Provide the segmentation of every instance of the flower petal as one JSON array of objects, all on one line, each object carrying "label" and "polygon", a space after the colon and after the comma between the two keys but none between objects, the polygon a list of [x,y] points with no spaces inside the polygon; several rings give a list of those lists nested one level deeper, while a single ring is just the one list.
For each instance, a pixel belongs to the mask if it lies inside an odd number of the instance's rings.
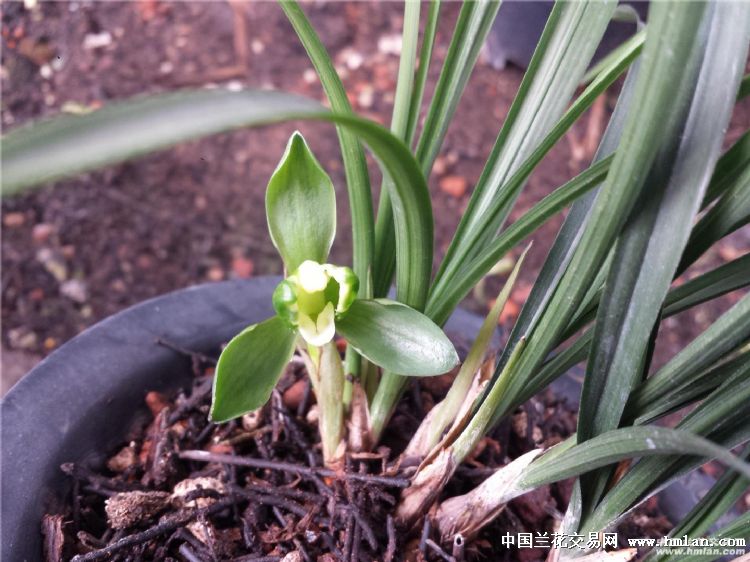
[{"label": "flower petal", "polygon": [[323,291],[327,286],[329,278],[325,269],[321,264],[311,260],[305,260],[299,267],[296,273],[299,283],[304,290],[309,293]]}]

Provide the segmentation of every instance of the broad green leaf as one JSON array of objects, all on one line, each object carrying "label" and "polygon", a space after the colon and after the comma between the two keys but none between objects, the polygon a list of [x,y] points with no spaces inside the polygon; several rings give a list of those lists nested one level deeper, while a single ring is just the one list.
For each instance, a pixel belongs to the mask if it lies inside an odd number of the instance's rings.
[{"label": "broad green leaf", "polygon": [[515,372],[507,393],[498,407],[495,420],[506,414],[533,373],[537,372],[547,355],[558,342],[589,288],[590,284],[603,263],[641,192],[648,172],[667,133],[663,123],[679,112],[679,107],[674,105],[674,100],[686,71],[694,37],[700,22],[704,6],[696,3],[685,4],[659,3],[651,6],[647,37],[632,104],[640,110],[628,114],[619,145],[606,180],[600,189],[589,212],[584,231],[569,263],[535,328],[528,336],[528,344]]},{"label": "broad green leaf", "polygon": [[43,182],[125,160],[188,140],[243,127],[254,127],[298,119],[327,121],[341,125],[355,133],[377,156],[382,168],[394,181],[391,196],[397,234],[397,286],[399,299],[418,309],[423,308],[426,299],[433,255],[433,221],[429,194],[425,180],[408,148],[384,128],[370,121],[347,114],[329,113],[318,104],[304,97],[279,92],[259,91],[234,91],[218,90],[196,90],[151,96],[114,104],[85,115],[60,117],[16,130],[5,136],[1,147],[5,195]]},{"label": "broad green leaf", "polygon": [[[374,245],[374,219],[369,175],[364,153],[356,134],[344,127],[338,125],[337,129],[347,183],[352,224],[352,268],[361,281],[360,294],[369,299],[372,289],[369,282],[370,272],[373,265]],[[299,37],[317,73],[333,111],[339,113],[352,113],[352,109],[343,86],[330,57],[321,41],[300,7],[295,1],[283,0],[280,5]]]},{"label": "broad green leaf", "polygon": [[[690,235],[692,219],[698,211],[720,152],[722,142],[735,100],[734,90],[741,77],[741,69],[747,53],[746,29],[750,22],[740,5],[723,4],[710,6],[706,11],[678,94],[672,102],[681,109],[664,125],[666,133],[645,182],[643,194],[618,239],[599,308],[580,403],[577,438],[581,442],[618,427],[626,403],[625,399],[642,377],[650,356],[652,329],[657,323],[661,307],[679,263],[681,253]],[[584,514],[596,504],[610,477],[609,470],[581,477]],[[715,83],[728,83],[728,89],[716,89]]]},{"label": "broad green leaf", "polygon": [[522,487],[529,489],[582,474],[629,458],[655,455],[678,454],[695,455],[718,459],[734,470],[750,478],[750,464],[739,459],[726,449],[692,433],[661,427],[647,426],[615,429],[599,435],[589,440],[566,449],[559,453],[542,456],[529,466],[521,480]]},{"label": "broad green leaf", "polygon": [[383,299],[377,300],[356,300],[346,314],[337,321],[337,331],[365,357],[374,363],[392,372],[413,376],[428,376],[442,374],[453,368],[458,362],[458,357],[453,346],[439,327],[428,318],[414,309],[400,303]]},{"label": "broad green leaf", "polygon": [[224,422],[263,406],[268,400],[272,391],[292,356],[295,347],[296,333],[287,326],[286,322],[275,316],[258,324],[250,326],[234,337],[224,349],[217,364],[213,385],[213,395],[210,418],[214,423]]},{"label": "broad green leaf", "polygon": [[334,238],[336,227],[336,204],[333,183],[313,154],[301,134],[296,131],[289,140],[285,151],[268,184],[265,200],[267,220],[272,240],[281,255],[287,272],[294,272],[303,261],[310,260],[319,263],[326,262]]}]

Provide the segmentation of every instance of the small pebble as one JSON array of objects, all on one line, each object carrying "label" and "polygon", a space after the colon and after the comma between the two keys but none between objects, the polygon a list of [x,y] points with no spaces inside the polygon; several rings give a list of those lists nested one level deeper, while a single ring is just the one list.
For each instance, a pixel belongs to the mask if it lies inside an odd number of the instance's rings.
[{"label": "small pebble", "polygon": [[25,214],[18,212],[11,212],[6,214],[3,218],[3,223],[5,227],[10,228],[14,228],[22,226],[25,222]]},{"label": "small pebble", "polygon": [[190,493],[200,489],[216,491],[221,494],[225,494],[225,487],[222,481],[214,477],[198,477],[183,480],[175,485],[171,498],[174,504],[180,507],[193,507],[204,508],[217,501],[213,498],[207,497],[198,498],[191,501],[185,501],[185,499]]},{"label": "small pebble", "polygon": [[54,232],[54,227],[47,223],[39,223],[34,226],[32,230],[32,238],[35,243],[43,243],[47,241]]},{"label": "small pebble", "polygon": [[440,190],[453,197],[460,198],[465,194],[468,186],[468,183],[466,179],[460,176],[454,175],[442,177],[439,183]]},{"label": "small pebble", "polygon": [[71,279],[64,282],[60,285],[60,293],[67,298],[79,304],[87,301],[88,296],[88,292],[86,283],[78,279]]}]

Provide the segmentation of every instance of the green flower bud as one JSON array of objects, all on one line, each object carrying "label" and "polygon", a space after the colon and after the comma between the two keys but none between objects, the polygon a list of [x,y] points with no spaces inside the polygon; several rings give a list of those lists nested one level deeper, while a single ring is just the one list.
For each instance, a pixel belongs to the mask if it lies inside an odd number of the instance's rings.
[{"label": "green flower bud", "polygon": [[350,268],[318,263],[307,259],[289,276],[277,286],[273,296],[273,305],[278,315],[285,320],[293,327],[297,328],[302,336],[308,343],[319,347],[332,340],[335,332],[335,319],[345,313],[356,298],[360,281]]}]

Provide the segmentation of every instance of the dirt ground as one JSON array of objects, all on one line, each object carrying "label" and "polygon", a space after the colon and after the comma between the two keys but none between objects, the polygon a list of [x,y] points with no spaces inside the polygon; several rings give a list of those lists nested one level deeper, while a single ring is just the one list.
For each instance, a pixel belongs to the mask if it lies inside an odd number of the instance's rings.
[{"label": "dirt ground", "polygon": [[[330,125],[290,124],[220,135],[49,186],[2,202],[2,333],[4,388],[37,361],[92,323],[141,300],[197,283],[280,272],[281,266],[266,231],[263,200],[265,186],[291,132],[299,127],[334,181],[339,197],[339,228],[332,261],[349,263],[350,223],[336,136]],[[29,12],[21,2],[2,5],[2,127],[7,131],[34,119],[104,105],[132,96],[212,83],[256,88],[288,90],[322,100],[324,96],[302,47],[276,3],[148,2],[44,2]],[[303,6],[336,62],[356,111],[383,124],[389,123],[398,64],[402,15],[399,3],[307,3]],[[439,259],[448,244],[520,82],[522,70],[512,67],[497,71],[483,58],[476,68],[430,180]],[[512,219],[587,165],[617,95],[611,91],[602,99],[600,110],[586,115],[535,171],[514,212]],[[740,296],[734,293],[689,315],[668,320],[656,356],[662,362]],[[557,216],[534,236],[535,245],[503,321],[510,321],[518,312],[562,220]],[[750,231],[745,229],[727,239],[692,269],[693,274],[746,252],[750,246]],[[444,5],[427,94],[431,94],[460,5],[449,2]],[[735,112],[727,142],[735,139],[750,126],[750,103],[746,100]],[[485,298],[471,298],[466,306],[485,311]],[[488,282],[488,296],[502,283],[500,278]],[[379,186],[379,176],[373,164],[373,187]]]}]

